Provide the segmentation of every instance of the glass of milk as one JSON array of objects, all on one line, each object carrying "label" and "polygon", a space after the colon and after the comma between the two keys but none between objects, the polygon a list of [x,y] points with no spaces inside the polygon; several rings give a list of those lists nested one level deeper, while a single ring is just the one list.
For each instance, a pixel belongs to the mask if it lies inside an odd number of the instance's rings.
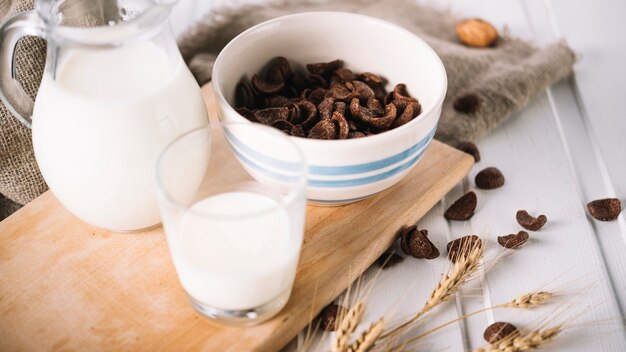
[{"label": "glass of milk", "polygon": [[[217,128],[205,127],[192,130],[171,142],[161,154],[157,163],[157,180],[162,218],[173,262],[180,281],[193,307],[201,314],[222,323],[234,325],[253,325],[270,318],[283,308],[289,297],[296,272],[303,235],[306,201],[306,187],[307,165],[301,152],[288,136],[275,129],[252,123],[224,123]],[[269,173],[281,179],[279,183],[261,177],[258,174]],[[240,149],[233,140],[244,141],[250,148]]]},{"label": "glass of milk", "polygon": [[[15,117],[32,130],[34,152],[41,174],[56,197],[70,212],[91,225],[118,232],[140,231],[156,226],[161,222],[157,200],[154,165],[161,150],[178,135],[206,124],[208,116],[199,86],[187,67],[177,47],[169,22],[171,8],[175,1],[133,0],[38,0],[34,11],[20,13],[8,20],[0,29],[0,96]],[[34,103],[15,78],[14,47],[24,35],[38,35],[47,41],[47,59],[40,86]]]}]

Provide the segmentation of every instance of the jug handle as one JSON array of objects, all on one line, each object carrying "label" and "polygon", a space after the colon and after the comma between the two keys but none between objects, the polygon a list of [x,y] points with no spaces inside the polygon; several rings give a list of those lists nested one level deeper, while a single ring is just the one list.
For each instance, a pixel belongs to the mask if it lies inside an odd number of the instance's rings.
[{"label": "jug handle", "polygon": [[15,63],[14,57],[16,45],[21,38],[25,36],[37,36],[45,39],[45,26],[43,22],[35,11],[28,11],[16,15],[7,20],[0,28],[0,97],[9,111],[24,125],[30,128],[34,102],[19,83],[16,78]]}]

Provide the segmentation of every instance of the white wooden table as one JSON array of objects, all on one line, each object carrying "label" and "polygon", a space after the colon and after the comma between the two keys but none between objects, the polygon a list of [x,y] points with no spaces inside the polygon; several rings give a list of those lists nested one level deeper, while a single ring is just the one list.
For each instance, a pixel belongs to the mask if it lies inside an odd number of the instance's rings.
[{"label": "white wooden table", "polygon": [[[524,292],[540,289],[556,290],[564,295],[558,303],[531,311],[497,310],[477,315],[428,337],[421,346],[425,350],[469,351],[484,345],[482,337],[484,328],[495,321],[509,321],[520,327],[531,328],[548,314],[566,304],[564,319],[572,321],[572,327],[545,349],[553,351],[626,351],[626,332],[622,321],[626,307],[626,223],[623,212],[617,221],[603,223],[593,219],[586,213],[586,203],[597,198],[618,197],[626,204],[626,20],[626,1],[610,0],[583,1],[561,0],[444,0],[436,3],[467,17],[482,17],[501,28],[508,27],[511,35],[524,38],[541,45],[564,38],[580,56],[574,76],[551,87],[537,96],[528,107],[477,143],[483,156],[465,182],[459,185],[417,225],[428,230],[431,237],[441,250],[450,239],[469,234],[479,234],[495,243],[497,236],[519,231],[514,214],[519,208],[548,215],[549,222],[540,232],[530,234],[532,239],[522,250],[502,260],[472,286],[479,289],[464,292],[465,297],[445,306],[427,326],[433,326],[484,307],[505,302]],[[407,259],[398,266],[383,272],[369,301],[363,326],[383,315],[399,318],[419,309],[448,263],[444,255],[433,261]],[[469,222],[448,222],[441,216],[449,204],[470,188],[478,193],[479,203],[476,215]],[[181,0],[174,13],[174,28],[178,32],[208,9],[211,3],[199,0]],[[506,184],[502,189],[490,191],[475,190],[473,176],[486,166],[496,166],[506,175]],[[487,254],[496,255],[501,248],[496,243]]]}]

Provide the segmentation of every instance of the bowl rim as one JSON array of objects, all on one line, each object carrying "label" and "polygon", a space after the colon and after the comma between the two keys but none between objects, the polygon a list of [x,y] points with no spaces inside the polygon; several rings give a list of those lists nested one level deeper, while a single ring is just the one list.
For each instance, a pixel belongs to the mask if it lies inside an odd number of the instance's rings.
[{"label": "bowl rim", "polygon": [[400,26],[378,18],[360,14],[337,11],[311,11],[277,17],[260,23],[249,28],[232,39],[219,53],[213,65],[211,82],[213,86],[213,90],[216,97],[220,104],[238,119],[233,121],[245,121],[254,123],[237,113],[233,106],[226,100],[220,87],[220,77],[218,71],[222,63],[224,53],[237,43],[243,37],[245,37],[258,30],[268,26],[273,26],[274,23],[286,20],[292,20],[304,17],[325,16],[342,16],[351,17],[357,20],[373,22],[399,32],[424,46],[427,51],[440,69],[443,86],[438,96],[433,104],[426,109],[422,109],[421,114],[409,122],[399,127],[377,134],[361,138],[345,139],[334,139],[328,140],[314,139],[290,136],[296,142],[305,146],[327,146],[352,144],[354,145],[374,143],[382,141],[390,138],[401,136],[402,132],[411,128],[440,108],[446,95],[448,82],[445,67],[439,56],[432,47],[417,35]]}]

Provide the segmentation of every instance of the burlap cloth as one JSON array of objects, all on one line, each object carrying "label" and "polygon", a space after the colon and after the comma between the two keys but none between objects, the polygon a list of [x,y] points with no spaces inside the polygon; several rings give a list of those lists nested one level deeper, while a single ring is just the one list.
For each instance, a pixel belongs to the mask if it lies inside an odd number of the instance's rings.
[{"label": "burlap cloth", "polygon": [[[562,42],[539,49],[524,41],[504,36],[493,48],[475,49],[459,44],[455,32],[455,26],[459,18],[449,12],[419,5],[412,0],[311,0],[299,1],[275,0],[259,5],[215,8],[179,39],[180,50],[201,85],[210,80],[213,60],[222,48],[239,33],[252,26],[268,19],[292,13],[317,10],[330,10],[364,14],[394,22],[417,34],[431,45],[442,59],[448,74],[448,90],[436,138],[453,146],[462,141],[475,140],[497,126],[514,112],[525,106],[533,96],[551,84],[569,75],[575,60],[573,52]],[[30,131],[12,118],[4,106],[0,104],[0,193],[15,202],[25,204],[46,190],[46,186],[37,168],[33,154]],[[25,39],[16,55],[19,79],[30,95],[35,96],[39,84],[45,53],[45,43],[37,39]],[[451,104],[458,95],[473,92],[483,100],[481,107],[475,114],[457,113]],[[32,7],[32,0],[22,0],[12,1],[0,0],[0,18]],[[0,206],[6,209],[0,213],[8,213],[5,197],[4,205],[0,199]]]}]

